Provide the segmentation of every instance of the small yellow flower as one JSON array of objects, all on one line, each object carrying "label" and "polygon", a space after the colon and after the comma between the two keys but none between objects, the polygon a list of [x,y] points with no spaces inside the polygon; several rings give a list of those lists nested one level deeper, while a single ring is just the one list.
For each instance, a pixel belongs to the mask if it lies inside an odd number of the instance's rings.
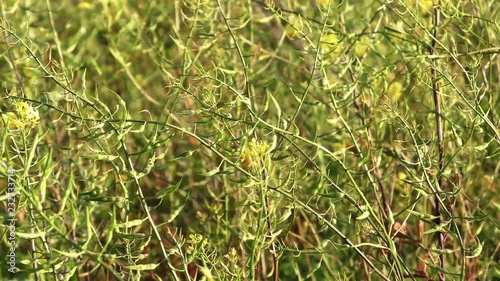
[{"label": "small yellow flower", "polygon": [[392,102],[397,102],[400,98],[402,94],[403,89],[403,85],[399,82],[397,81],[393,81],[395,82],[391,83],[387,90],[386,95],[390,98]]},{"label": "small yellow flower", "polygon": [[189,240],[188,238],[187,243],[192,244],[198,244],[203,240],[203,236],[200,234],[190,234],[189,236]]},{"label": "small yellow flower", "polygon": [[30,106],[25,102],[17,102],[16,105],[16,110],[20,116],[24,117],[22,118],[27,118],[30,112]]},{"label": "small yellow flower", "polygon": [[195,248],[191,245],[189,245],[186,250],[187,255],[188,254],[192,254],[195,250]]},{"label": "small yellow flower", "polygon": [[38,111],[37,111],[27,103],[25,102],[20,102],[16,103],[16,110],[22,121],[23,121],[32,127],[34,127],[38,122],[40,118],[39,115]]},{"label": "small yellow flower", "polygon": [[9,112],[1,116],[2,120],[4,124],[8,124],[9,129],[16,130],[28,126],[33,128],[39,121],[40,117],[38,111],[25,102],[16,102],[15,112]]},{"label": "small yellow flower", "polygon": [[332,34],[325,35],[321,40],[320,44],[320,48],[323,54],[328,56],[328,57],[333,59],[340,55],[341,51],[341,46],[338,38],[337,35],[332,33]]},{"label": "small yellow flower", "polygon": [[355,53],[358,57],[362,57],[367,51],[369,46],[370,41],[368,37],[364,36],[360,39],[360,40],[355,43],[354,49]]},{"label": "small yellow flower", "polygon": [[327,10],[329,5],[332,5],[333,7],[333,3],[330,4],[330,2],[333,0],[316,0],[316,3],[319,8],[326,11]]},{"label": "small yellow flower", "polygon": [[418,0],[419,11],[421,15],[425,15],[430,14],[433,12],[433,1],[431,0],[420,0],[419,2]]},{"label": "small yellow flower", "polygon": [[285,28],[286,35],[290,38],[292,38],[297,37],[299,32],[303,30],[304,26],[302,19],[300,16],[291,15],[288,19],[288,23]]},{"label": "small yellow flower", "polygon": [[91,3],[85,2],[81,2],[78,4],[78,8],[81,10],[85,10],[92,9],[94,7]]},{"label": "small yellow flower", "polygon": [[265,157],[269,146],[266,142],[258,141],[254,138],[251,142],[250,141],[241,156],[242,165],[245,169],[252,168],[258,169],[264,167],[265,161]]},{"label": "small yellow flower", "polygon": [[[419,12],[418,13],[422,16],[427,16],[432,15],[434,8],[434,1],[432,0],[420,0],[416,1],[410,0],[404,0],[403,2],[406,7],[413,13]],[[444,1],[439,1],[442,2],[446,2]]]},{"label": "small yellow flower", "polygon": [[24,125],[24,123],[19,120],[17,116],[14,112],[9,112],[5,114],[4,114],[1,116],[3,125],[5,124],[11,130],[16,130],[22,128]]},{"label": "small yellow flower", "polygon": [[39,122],[40,118],[38,111],[33,111],[30,115],[28,120],[31,122],[32,126],[33,126]]},{"label": "small yellow flower", "polygon": [[234,265],[237,263],[238,259],[236,249],[233,247],[232,247],[229,252],[229,253],[224,256],[226,258]]}]

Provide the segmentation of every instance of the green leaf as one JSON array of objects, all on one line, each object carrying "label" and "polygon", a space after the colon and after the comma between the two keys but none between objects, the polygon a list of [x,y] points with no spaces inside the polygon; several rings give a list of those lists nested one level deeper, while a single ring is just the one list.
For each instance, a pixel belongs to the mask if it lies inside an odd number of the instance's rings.
[{"label": "green leaf", "polygon": [[188,191],[183,201],[179,207],[172,213],[168,221],[168,223],[171,223],[180,213],[184,207],[190,195],[190,192]]},{"label": "green leaf", "polygon": [[39,232],[29,233],[16,232],[16,237],[22,238],[25,239],[32,239],[42,237],[43,237],[47,234],[43,231]]},{"label": "green leaf", "polygon": [[273,134],[272,142],[270,144],[268,149],[266,150],[271,153],[276,151],[278,139],[276,134]]},{"label": "green leaf", "polygon": [[216,173],[216,175],[227,175],[234,174],[235,170],[231,168],[225,170],[223,170]]},{"label": "green leaf", "polygon": [[202,175],[200,176],[210,177],[214,175],[215,175],[220,172],[220,167],[217,167],[213,169],[208,172],[200,174]]},{"label": "green leaf", "polygon": [[457,251],[459,251],[459,249],[454,250],[450,249],[446,249],[440,250],[442,249],[433,248],[435,249],[431,249],[431,252],[438,254],[438,255],[443,254],[451,254]]},{"label": "green leaf", "polygon": [[484,150],[488,147],[491,142],[490,140],[490,142],[477,146],[474,147],[475,150],[479,152]]},{"label": "green leaf", "polygon": [[142,271],[149,270],[153,270],[160,264],[143,264],[139,265],[128,265],[122,266],[125,268],[131,270],[137,270]]},{"label": "green leaf", "polygon": [[145,220],[137,219],[118,224],[116,224],[116,227],[119,228],[128,228],[138,226],[142,224]]},{"label": "green leaf", "polygon": [[277,101],[271,93],[270,95],[269,95],[277,111],[277,116],[280,120],[281,119],[282,113],[281,109],[278,102]]},{"label": "green leaf", "polygon": [[103,202],[125,202],[128,200],[124,197],[118,196],[105,197],[101,197],[97,196],[95,197],[89,197],[85,198],[86,201]]},{"label": "green leaf", "polygon": [[408,210],[411,214],[425,221],[432,221],[436,219],[438,217],[433,215],[427,214],[425,214],[411,210]]},{"label": "green leaf", "polygon": [[64,256],[75,259],[76,258],[78,258],[86,253],[85,251],[78,252],[70,251],[60,251],[54,248],[53,247],[52,251],[57,253],[63,256]]},{"label": "green leaf", "polygon": [[471,253],[466,255],[466,258],[475,258],[479,256],[482,252],[484,244],[484,242],[481,242],[477,237],[478,245],[473,247],[472,248],[467,250],[468,253]]},{"label": "green leaf", "polygon": [[284,154],[286,155],[282,155],[276,156],[271,158],[272,161],[280,161],[287,158],[291,156],[291,154]]},{"label": "green leaf", "polygon": [[345,193],[319,193],[321,194],[317,194],[320,196],[326,198],[336,199],[340,199],[344,197],[345,195]]},{"label": "green leaf", "polygon": [[90,159],[104,161],[113,161],[119,157],[114,155],[96,154],[86,154],[81,157],[85,159]]},{"label": "green leaf", "polygon": [[182,178],[178,183],[172,186],[167,187],[167,188],[160,191],[155,194],[155,198],[160,199],[169,194],[177,190],[179,187],[182,181]]},{"label": "green leaf", "polygon": [[366,212],[363,212],[360,216],[356,217],[356,220],[363,220],[369,217],[370,213],[368,211],[364,211]]},{"label": "green leaf", "polygon": [[118,107],[117,112],[119,113],[120,123],[120,127],[123,128],[125,124],[126,118],[128,117],[128,113],[126,103],[122,98],[122,97],[115,92],[110,90],[109,91],[113,93],[115,97],[118,101]]},{"label": "green leaf", "polygon": [[179,159],[191,156],[194,152],[196,150],[191,150],[184,152],[177,155],[172,159],[169,161],[175,161]]},{"label": "green leaf", "polygon": [[39,184],[40,196],[40,201],[44,202],[46,197],[47,180],[52,176],[52,172],[54,169],[59,163],[59,161],[57,161],[51,164],[52,156],[52,149],[50,149],[48,154],[44,157],[43,161],[45,161],[45,164],[43,168],[43,174]]},{"label": "green leaf", "polygon": [[125,239],[132,240],[139,239],[143,239],[147,237],[147,235],[143,233],[118,233],[119,236]]}]

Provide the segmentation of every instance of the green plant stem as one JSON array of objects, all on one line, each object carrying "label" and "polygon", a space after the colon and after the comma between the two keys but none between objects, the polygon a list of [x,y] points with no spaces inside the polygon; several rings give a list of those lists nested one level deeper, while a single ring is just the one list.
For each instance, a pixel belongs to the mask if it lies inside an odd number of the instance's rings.
[{"label": "green plant stem", "polygon": [[[438,151],[439,155],[438,174],[438,192],[434,194],[435,200],[434,204],[436,220],[434,221],[437,226],[441,225],[441,208],[440,197],[444,183],[444,179],[443,174],[445,165],[444,158],[444,153],[443,132],[441,116],[441,101],[437,79],[437,74],[436,70],[437,66],[435,61],[433,61],[433,66],[431,67],[432,91],[434,99],[435,111],[436,132],[438,139]],[[433,34],[429,50],[430,56],[435,55],[437,42],[439,21],[440,14],[439,10],[435,5],[434,9],[433,24]],[[437,236],[439,248],[442,251],[445,249],[445,233],[442,231],[438,231]],[[445,270],[445,257],[443,252],[441,252],[439,256],[441,269]],[[445,273],[439,272],[438,274],[440,281],[445,281]]]}]

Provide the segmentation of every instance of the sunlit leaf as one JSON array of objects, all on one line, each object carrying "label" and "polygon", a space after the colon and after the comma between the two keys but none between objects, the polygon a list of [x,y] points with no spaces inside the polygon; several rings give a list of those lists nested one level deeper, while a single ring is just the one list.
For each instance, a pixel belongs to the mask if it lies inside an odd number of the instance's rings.
[{"label": "sunlit leaf", "polygon": [[174,185],[168,187],[164,189],[163,189],[155,194],[155,198],[160,199],[169,194],[177,190],[179,187],[182,181],[182,179]]},{"label": "sunlit leaf", "polygon": [[168,221],[169,223],[173,221],[180,213],[184,207],[186,203],[190,196],[190,191],[188,191],[181,204],[169,217]]}]

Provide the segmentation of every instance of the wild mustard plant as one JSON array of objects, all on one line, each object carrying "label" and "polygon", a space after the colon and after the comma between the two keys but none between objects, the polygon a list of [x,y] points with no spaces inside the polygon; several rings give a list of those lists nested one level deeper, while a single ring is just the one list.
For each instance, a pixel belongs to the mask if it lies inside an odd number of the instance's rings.
[{"label": "wild mustard plant", "polygon": [[[270,147],[268,143],[254,138],[247,144],[241,156],[242,166],[252,174],[254,178],[249,185],[251,189],[250,193],[258,196],[249,196],[250,204],[255,206],[249,209],[258,214],[257,218],[253,217],[249,217],[246,223],[252,225],[249,227],[245,227],[247,232],[243,240],[247,240],[251,241],[250,249],[252,253],[247,261],[247,269],[255,268],[261,258],[262,253],[268,250],[274,261],[274,270],[278,269],[278,258],[277,247],[275,242],[274,227],[276,212],[276,208],[279,200],[270,196],[269,189],[270,182],[274,176],[274,170],[272,166],[271,157],[269,150]],[[255,271],[250,270],[248,275],[251,280],[256,279]]]},{"label": "wild mustard plant", "polygon": [[[3,33],[0,56],[0,83],[8,93],[13,86],[36,89],[39,94],[29,96],[44,103],[51,118],[40,120],[34,103],[20,102],[1,116],[1,160],[10,158],[18,172],[19,186],[32,209],[27,215],[34,224],[20,223],[19,233],[31,238],[20,243],[18,280],[71,280],[85,275],[94,280],[309,280],[410,280],[438,280],[438,270],[458,280],[497,280],[496,265],[495,204],[487,204],[496,194],[495,175],[498,170],[498,94],[496,71],[499,67],[495,20],[496,2],[484,0],[317,1],[167,1],[152,0],[142,4],[126,1],[104,5],[98,0],[89,0],[77,6],[65,1],[52,10],[49,1],[33,1],[31,9],[4,9],[0,22]],[[442,117],[446,169],[437,170],[436,115]],[[279,140],[271,144],[250,136],[234,158],[238,140],[251,129]],[[429,197],[442,198],[441,223],[436,223]],[[443,100],[441,114],[434,113],[433,84]],[[64,121],[43,125],[44,133],[34,138],[33,127],[52,118]],[[106,90],[116,91],[122,100],[119,115],[112,106],[117,102]],[[443,247],[436,247],[435,232],[448,233]],[[406,225],[419,232],[401,237]],[[10,279],[5,268],[0,266],[0,280]],[[134,183],[120,176],[124,171],[133,176]],[[442,267],[435,253],[447,255]],[[438,175],[447,180],[437,189]],[[156,102],[137,97],[152,95]],[[418,238],[420,245],[403,241]],[[99,153],[93,160],[81,156]]]}]

